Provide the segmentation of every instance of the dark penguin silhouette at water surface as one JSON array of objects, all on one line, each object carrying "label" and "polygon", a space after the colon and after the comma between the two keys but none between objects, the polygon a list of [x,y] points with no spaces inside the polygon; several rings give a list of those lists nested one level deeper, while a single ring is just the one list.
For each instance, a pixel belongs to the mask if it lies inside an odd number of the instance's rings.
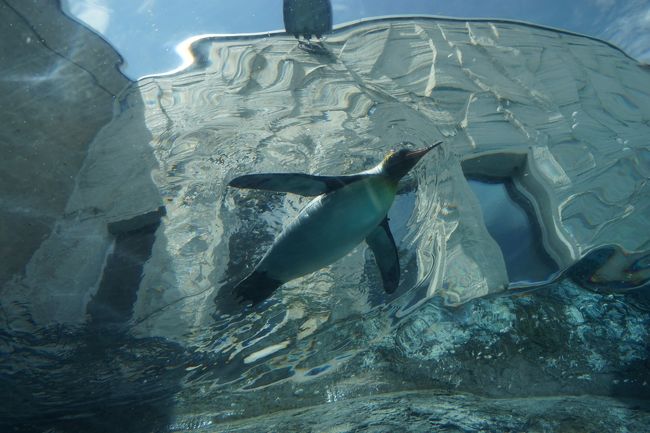
[{"label": "dark penguin silhouette at water surface", "polygon": [[[283,15],[285,30],[299,40],[299,47],[309,52],[316,54],[324,54],[328,52],[321,42],[313,43],[309,42],[312,37],[319,39],[332,31],[332,8],[330,0],[283,0]],[[301,37],[306,40],[300,40]]]},{"label": "dark penguin silhouette at water surface", "polygon": [[288,281],[316,271],[343,257],[364,240],[372,250],[381,274],[385,291],[392,294],[398,286],[400,273],[397,249],[388,224],[387,214],[395,198],[399,180],[411,170],[423,156],[442,143],[438,142],[429,147],[418,150],[403,149],[390,152],[377,166],[357,174],[336,176],[323,176],[300,173],[277,173],[251,174],[237,177],[230,181],[229,186],[233,187],[292,193],[307,196],[316,196],[281,233],[251,273],[232,290],[240,303],[251,303],[255,305],[270,297],[277,288]]}]

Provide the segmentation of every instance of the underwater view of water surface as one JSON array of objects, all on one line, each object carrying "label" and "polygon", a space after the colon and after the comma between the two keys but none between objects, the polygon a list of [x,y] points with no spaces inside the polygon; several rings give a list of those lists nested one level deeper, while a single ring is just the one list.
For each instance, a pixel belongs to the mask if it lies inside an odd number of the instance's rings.
[{"label": "underwater view of water surface", "polygon": [[0,78],[2,106],[0,205],[0,432],[647,432],[650,427],[650,3],[643,1],[513,2],[342,1],[336,0],[137,2],[99,0],[1,1]]}]

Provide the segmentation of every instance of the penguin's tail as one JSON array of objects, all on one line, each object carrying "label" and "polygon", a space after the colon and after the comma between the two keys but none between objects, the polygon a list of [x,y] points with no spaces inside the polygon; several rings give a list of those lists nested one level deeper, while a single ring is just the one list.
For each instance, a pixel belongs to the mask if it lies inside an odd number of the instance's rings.
[{"label": "penguin's tail", "polygon": [[276,289],[284,283],[282,281],[276,280],[267,276],[266,272],[259,272],[255,271],[243,280],[233,289],[233,293],[240,304],[251,302],[253,306],[255,306],[271,296]]}]

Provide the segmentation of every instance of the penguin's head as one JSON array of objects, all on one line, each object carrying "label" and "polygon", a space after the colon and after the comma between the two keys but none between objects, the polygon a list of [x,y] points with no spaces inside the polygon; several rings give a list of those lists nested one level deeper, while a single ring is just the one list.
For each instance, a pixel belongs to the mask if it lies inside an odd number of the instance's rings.
[{"label": "penguin's head", "polygon": [[405,148],[395,151],[391,151],[384,159],[382,163],[382,171],[388,175],[393,180],[398,181],[411,170],[424,155],[442,143],[441,141],[440,141],[427,148],[417,150],[413,150]]}]

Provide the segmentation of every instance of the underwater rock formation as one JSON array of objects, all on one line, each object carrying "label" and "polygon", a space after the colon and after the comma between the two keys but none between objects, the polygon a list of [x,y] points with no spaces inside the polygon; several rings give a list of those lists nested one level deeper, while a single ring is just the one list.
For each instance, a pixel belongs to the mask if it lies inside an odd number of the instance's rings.
[{"label": "underwater rock formation", "polygon": [[57,1],[33,2],[8,0],[0,3],[0,18],[4,27],[0,41],[0,115],[3,127],[0,133],[0,150],[3,156],[0,160],[0,251],[0,288],[14,276],[23,274],[26,266],[43,241],[49,237],[63,215],[90,144],[99,129],[112,119],[114,98],[130,81],[116,69],[122,58],[103,39],[59,12]]},{"label": "underwater rock formation", "polygon": [[179,431],[200,433],[226,431],[234,433],[256,431],[289,431],[374,432],[423,432],[440,431],[452,433],[507,432],[571,432],[598,431],[603,428],[616,428],[631,431],[644,431],[650,419],[646,402],[629,401],[625,402],[599,397],[568,397],[492,400],[465,394],[448,395],[425,392],[402,392],[334,402],[316,407],[298,409],[276,413],[254,419],[230,422],[217,422],[188,417],[173,424]]},{"label": "underwater rock formation", "polygon": [[[377,276],[367,269],[364,247],[329,268],[288,286],[279,296],[289,309],[293,303],[339,308],[346,298],[358,299],[337,313],[344,316],[390,300],[401,317],[431,296],[441,296],[449,306],[512,287],[501,249],[487,230],[481,207],[466,179],[508,179],[525,201],[540,231],[539,241],[558,270],[550,281],[594,251],[607,247],[608,254],[592,254],[591,266],[574,273],[586,283],[595,282],[606,288],[626,278],[624,289],[647,282],[648,224],[648,178],[650,174],[648,72],[620,51],[600,41],[521,24],[409,18],[362,22],[336,31],[328,40],[329,56],[303,52],[285,35],[198,39],[192,43],[193,65],[169,76],[146,77],[120,95],[116,117],[94,139],[57,230],[33,256],[26,276],[5,290],[31,300],[37,323],[85,321],[85,306],[98,289],[115,241],[107,226],[147,214],[164,216],[139,276],[132,281],[134,302],[123,319],[135,318],[145,335],[179,336],[192,327],[211,323],[212,301],[220,289],[241,278],[260,251],[305,202],[299,197],[235,192],[225,187],[228,178],[255,171],[352,172],[376,163],[390,147],[404,140],[420,145],[443,139],[443,151],[414,173],[392,219],[405,274],[396,299],[377,299]],[[40,309],[36,293],[66,286],[63,304]]]},{"label": "underwater rock formation", "polygon": [[[629,268],[628,277],[642,285],[648,246],[648,177],[650,173],[648,142],[648,72],[615,48],[588,38],[519,24],[426,19],[395,19],[364,22],[340,29],[328,39],[329,56],[301,52],[287,36],[202,39],[191,44],[195,64],[173,75],[144,78],[120,96],[120,112],[95,140],[66,211],[79,216],[89,229],[104,233],[106,224],[166,207],[167,214],[158,231],[134,307],[135,315],[151,333],[169,336],[164,324],[184,322],[177,330],[211,321],[211,300],[220,289],[245,275],[247,264],[304,202],[298,197],[229,191],[225,181],[239,174],[259,171],[352,172],[377,162],[389,147],[406,140],[419,145],[443,139],[445,149],[413,174],[400,216],[391,216],[400,237],[401,264],[408,271],[394,304],[402,316],[425,298],[440,296],[452,305],[508,288],[510,282],[500,247],[488,233],[477,198],[468,185],[467,178],[509,179],[527,201],[540,230],[540,243],[562,272],[596,249],[609,246],[619,253],[609,273],[594,278],[596,268],[584,278],[612,283]],[[376,275],[363,270],[366,259],[363,248],[342,261],[287,288],[278,297],[289,307],[296,302],[337,306],[344,297],[375,299]],[[94,275],[104,259],[101,254],[69,272]],[[108,253],[111,237],[87,239]],[[377,299],[348,306],[350,313],[362,311]],[[57,246],[41,253],[56,263]],[[92,209],[101,209],[97,216],[84,216]],[[87,296],[87,282],[78,296]]]},{"label": "underwater rock formation", "polygon": [[[647,282],[649,238],[650,116],[650,73],[614,47],[593,39],[517,23],[409,17],[362,22],[336,30],[325,43],[329,54],[304,52],[288,34],[197,39],[189,47],[195,61],[183,71],[141,79],[117,96],[113,120],[98,132],[70,174],[77,173],[54,230],[36,249],[25,269],[2,287],[2,348],[16,360],[1,366],[6,385],[0,395],[8,404],[0,419],[40,427],[94,425],[98,413],[137,432],[142,419],[164,431],[253,430],[263,424],[302,430],[333,408],[341,417],[324,422],[334,430],[347,431],[412,423],[412,432],[437,427],[460,430],[562,431],[573,428],[621,427],[633,431],[647,423],[647,403],[650,372],[647,361],[650,302],[643,291],[618,293]],[[328,174],[351,173],[376,164],[390,147],[405,140],[421,146],[443,139],[442,151],[423,161],[405,181],[390,216],[404,274],[396,295],[385,297],[372,256],[362,247],[328,268],[285,285],[262,309],[231,316],[219,314],[219,292],[238,282],[306,201],[299,196],[227,189],[227,181],[244,172],[292,171]],[[489,213],[502,205],[471,182],[504,182],[505,189],[538,227],[538,242],[556,268],[538,280],[514,279],[490,222],[504,217]],[[252,417],[297,409],[259,419]]]}]

